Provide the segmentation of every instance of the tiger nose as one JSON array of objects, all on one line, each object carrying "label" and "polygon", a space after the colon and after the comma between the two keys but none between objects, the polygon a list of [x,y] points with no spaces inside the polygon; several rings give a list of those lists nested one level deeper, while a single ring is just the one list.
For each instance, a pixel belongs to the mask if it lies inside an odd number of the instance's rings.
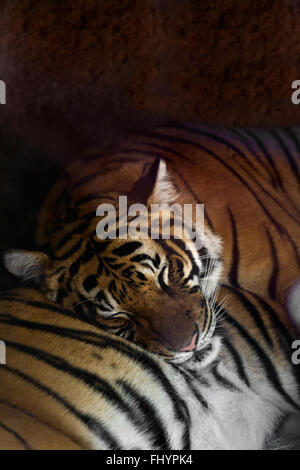
[{"label": "tiger nose", "polygon": [[187,351],[193,351],[195,349],[196,345],[196,343],[198,335],[198,331],[194,333],[191,339],[191,341],[188,345],[184,347],[179,349],[178,351],[182,352]]}]

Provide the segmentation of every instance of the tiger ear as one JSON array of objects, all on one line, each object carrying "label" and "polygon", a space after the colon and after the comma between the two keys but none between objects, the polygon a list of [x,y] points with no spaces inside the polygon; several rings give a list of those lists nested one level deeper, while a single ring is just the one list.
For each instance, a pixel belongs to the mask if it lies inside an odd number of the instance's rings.
[{"label": "tiger ear", "polygon": [[129,194],[129,198],[139,203],[147,205],[165,203],[171,203],[177,198],[177,192],[173,183],[170,181],[165,161],[159,157],[158,157],[148,170],[146,174],[141,177],[135,184]]},{"label": "tiger ear", "polygon": [[3,257],[3,261],[6,268],[9,272],[18,277],[21,277],[23,281],[34,280],[38,284],[40,283],[44,271],[50,264],[50,258],[45,254],[41,252],[37,252],[24,250],[14,249],[6,252]]}]

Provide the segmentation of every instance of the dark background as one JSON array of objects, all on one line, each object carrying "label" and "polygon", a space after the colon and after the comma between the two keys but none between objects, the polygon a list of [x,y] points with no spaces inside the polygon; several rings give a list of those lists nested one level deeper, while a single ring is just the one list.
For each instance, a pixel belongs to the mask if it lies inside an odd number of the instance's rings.
[{"label": "dark background", "polygon": [[[267,126],[299,124],[300,108],[291,103],[291,82],[300,78],[300,4],[298,0],[121,0],[0,0],[0,79],[7,83],[7,104],[0,107],[0,250],[10,247],[34,247],[34,227],[37,213],[47,192],[63,166],[80,154],[86,147],[93,145],[109,146],[116,143],[128,128],[139,127],[145,128],[171,119],[196,121],[229,126]],[[12,279],[0,268],[0,287],[12,286]]]}]

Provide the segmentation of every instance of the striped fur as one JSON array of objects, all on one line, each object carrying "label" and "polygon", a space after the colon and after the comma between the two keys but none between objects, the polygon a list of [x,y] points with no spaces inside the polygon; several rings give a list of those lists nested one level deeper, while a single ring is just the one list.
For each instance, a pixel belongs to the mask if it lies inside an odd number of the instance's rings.
[{"label": "striped fur", "polygon": [[[36,264],[33,257],[29,263],[48,295],[64,306],[79,309],[81,314],[89,314],[103,323],[103,311],[108,312],[107,302],[101,305],[102,299],[117,297],[117,303],[135,325],[129,328],[127,317],[116,320],[115,332],[166,356],[177,357],[180,346],[188,343],[194,329],[195,317],[190,322],[184,313],[197,310],[196,323],[201,332],[206,315],[196,307],[200,304],[201,292],[196,299],[182,288],[186,279],[196,273],[196,279],[189,285],[191,292],[198,280],[204,298],[201,276],[207,277],[207,271],[212,265],[213,291],[221,274],[220,250],[212,233],[220,235],[224,243],[224,266],[223,281],[235,287],[249,290],[284,305],[287,294],[296,279],[300,277],[300,201],[299,134],[297,129],[277,129],[261,131],[245,129],[221,129],[192,125],[172,124],[148,132],[132,133],[119,150],[107,155],[94,150],[69,168],[48,196],[41,214],[37,232],[37,242],[50,256],[51,263],[44,253]],[[206,246],[197,256],[171,240],[161,244],[157,239],[146,243],[131,257],[114,256],[115,243],[105,246],[94,239],[97,220],[95,213],[96,208],[102,201],[115,201],[119,194],[131,194],[138,181],[142,181],[138,191],[145,185],[145,175],[159,157],[167,163],[169,179],[179,195],[176,203],[204,203],[206,219]],[[152,281],[158,278],[161,271],[154,266],[157,255],[162,263],[167,265],[173,279],[178,279],[180,287],[175,299],[182,299],[182,303],[172,302],[172,296],[161,295],[161,288],[153,295]],[[100,295],[100,307],[96,309],[96,316],[91,312],[92,300]],[[174,348],[160,342],[157,333],[168,337]],[[149,256],[154,275],[143,265]],[[162,304],[166,306],[164,312],[175,312],[172,317],[160,313]],[[144,333],[135,331],[141,321]],[[158,192],[155,184],[150,200]],[[12,272],[17,271],[11,262],[9,267]],[[156,322],[148,328],[149,318]],[[114,264],[118,265],[117,272],[112,273]],[[187,358],[179,354],[178,360]]]},{"label": "striped fur", "polygon": [[[202,126],[185,126],[177,124],[134,136],[126,142],[120,152],[104,157],[99,156],[96,151],[82,163],[75,164],[65,178],[77,181],[77,188],[70,192],[65,180],[59,182],[46,203],[38,229],[38,242],[49,241],[49,234],[55,218],[54,209],[64,211],[56,206],[59,196],[61,205],[68,204],[66,196],[74,199],[72,208],[80,213],[85,213],[82,205],[95,208],[99,200],[99,184],[104,192],[111,183],[107,175],[108,170],[113,172],[122,165],[128,167],[126,174],[118,185],[118,193],[125,193],[130,185],[129,174],[135,180],[139,172],[139,167],[159,156],[167,162],[168,169],[180,195],[179,202],[204,203],[207,222],[224,239],[225,276],[232,284],[241,286],[283,302],[289,288],[299,276],[299,212],[300,208],[299,187],[300,183],[299,154],[299,129],[252,130],[207,128]],[[96,205],[90,204],[92,198],[96,198]]]},{"label": "striped fur", "polygon": [[[170,228],[171,239],[145,239],[139,235],[123,239],[118,236],[125,223],[119,213],[116,224],[117,238],[100,241],[97,237],[96,228],[100,218],[95,213],[99,204],[110,202],[117,207],[119,195],[127,194],[130,203],[138,201],[148,205],[165,203],[168,199],[172,203],[176,189],[168,178],[164,161],[158,158],[145,167],[143,160],[140,165],[123,167],[130,176],[123,189],[116,191],[116,178],[122,184],[122,170],[111,165],[111,160],[101,161],[101,178],[97,178],[99,161],[91,163],[93,170],[87,169],[96,177],[85,176],[76,163],[64,176],[67,186],[57,200],[57,187],[53,190],[55,197],[55,221],[47,218],[44,222],[50,232],[48,242],[44,241],[44,249],[49,253],[13,250],[5,255],[5,264],[10,271],[26,280],[34,278],[49,298],[66,307],[75,309],[78,313],[88,315],[93,322],[114,333],[125,337],[170,360],[181,362],[187,360],[193,353],[193,348],[200,349],[207,345],[213,333],[215,324],[214,302],[222,271],[221,250],[221,240],[206,226],[204,244],[199,246],[183,232],[182,238],[177,239],[174,235],[176,223],[181,219],[175,214],[171,214]],[[102,188],[100,194],[93,195],[92,184]],[[198,230],[200,235],[200,228],[189,225],[190,230]],[[103,180],[103,174],[107,174],[108,181]],[[164,304],[164,314],[159,313]],[[45,211],[50,214],[46,202]],[[165,208],[163,214],[169,214]]]},{"label": "striped fur", "polygon": [[[221,290],[220,303],[230,294],[228,310],[223,309],[223,317],[219,323],[219,337],[213,338],[212,347],[222,340],[217,357],[206,368],[202,357],[195,356],[183,366],[169,363],[121,338],[105,333],[70,311],[56,305],[34,289],[20,289],[2,294],[0,300],[0,338],[7,343],[7,364],[0,366],[0,449],[7,449],[212,449],[259,449],[277,446],[278,437],[287,439],[291,446],[290,436],[282,434],[283,422],[299,420],[300,401],[299,388],[299,368],[293,366],[290,359],[292,335],[284,311],[276,304],[241,289],[225,288]],[[210,354],[210,347],[200,355]]]}]

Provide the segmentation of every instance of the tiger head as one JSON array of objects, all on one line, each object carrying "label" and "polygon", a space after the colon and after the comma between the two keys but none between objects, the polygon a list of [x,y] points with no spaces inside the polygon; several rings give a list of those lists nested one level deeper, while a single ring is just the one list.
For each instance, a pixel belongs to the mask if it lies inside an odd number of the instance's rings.
[{"label": "tiger head", "polygon": [[[118,199],[113,191],[106,196],[105,202],[112,203],[116,210],[115,229],[116,237],[99,239],[95,229],[100,217],[94,212],[88,216],[82,215],[76,220],[69,216],[57,223],[56,234],[61,233],[53,246],[42,252],[11,250],[4,255],[4,263],[9,271],[25,280],[33,279],[51,300],[75,311],[108,331],[124,337],[169,360],[178,363],[188,360],[195,352],[209,345],[216,323],[214,303],[222,269],[220,239],[208,229],[204,228],[204,242],[202,248],[196,247],[195,240],[187,236],[183,229],[181,239],[174,237],[174,222],[168,239],[146,237],[141,227],[134,234],[130,233],[126,238],[120,238],[122,222],[117,205]],[[165,162],[161,159],[155,161],[150,168],[134,185],[127,195],[129,201],[143,203],[147,206],[174,201],[175,189],[168,176]],[[161,230],[163,211],[159,214]],[[177,216],[171,213],[173,223]],[[137,220],[133,215],[129,222]],[[105,220],[102,214],[100,222]]]}]

